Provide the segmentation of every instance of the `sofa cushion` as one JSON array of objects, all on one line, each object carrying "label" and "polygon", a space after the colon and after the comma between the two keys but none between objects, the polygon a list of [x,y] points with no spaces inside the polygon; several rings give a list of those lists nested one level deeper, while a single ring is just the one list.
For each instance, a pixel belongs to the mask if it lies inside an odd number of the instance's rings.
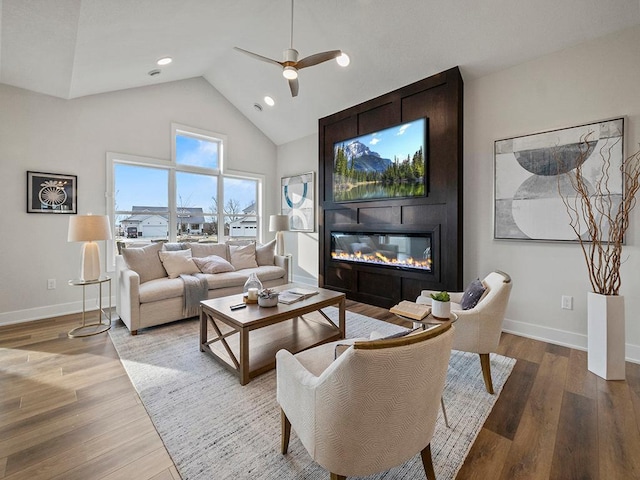
[{"label": "sofa cushion", "polygon": [[186,250],[170,251],[160,251],[159,254],[160,259],[170,279],[171,278],[176,278],[183,274],[187,274],[200,273],[200,269],[198,267],[193,261],[191,257],[191,249]]},{"label": "sofa cushion", "polygon": [[[242,287],[246,281],[248,276],[244,272],[233,271],[227,272],[215,274],[205,274],[209,290],[231,287]],[[241,294],[241,289],[237,292]]]},{"label": "sofa cushion", "polygon": [[140,303],[148,303],[183,296],[184,292],[184,282],[179,278],[169,279],[171,278],[164,277],[164,278],[152,280],[141,285],[139,289],[139,295]]},{"label": "sofa cushion", "polygon": [[276,241],[275,239],[263,245],[256,245],[256,261],[258,266],[269,265],[274,265],[274,259],[275,253]]},{"label": "sofa cushion", "polygon": [[173,242],[173,243],[169,242],[165,242],[164,244],[163,242],[163,249],[161,250],[170,251],[175,251],[184,250],[188,248],[188,246],[184,243]]},{"label": "sofa cushion", "polygon": [[226,245],[229,246],[245,246],[255,242],[255,240],[251,239],[238,239],[234,240],[227,240]]},{"label": "sofa cushion", "polygon": [[256,274],[261,282],[264,282],[281,278],[283,278],[286,272],[284,268],[273,265],[269,266],[261,266],[256,268],[248,269],[244,269],[240,271],[246,278],[252,273],[256,273]]},{"label": "sofa cushion", "polygon": [[228,272],[216,274],[207,274],[206,277],[208,284],[210,290],[214,289],[237,286],[243,286],[251,273],[256,273],[261,281],[261,282],[265,282],[278,279],[283,278],[285,274],[285,270],[281,267],[275,266],[263,266],[251,269],[245,269],[238,271]]},{"label": "sofa cushion", "polygon": [[128,248],[122,249],[122,255],[128,267],[139,275],[141,284],[149,281],[168,276],[158,255],[162,248],[162,243],[156,243],[140,248]]},{"label": "sofa cushion", "polygon": [[255,242],[244,246],[239,246],[229,245],[230,261],[236,270],[239,270],[249,268],[254,268],[258,267],[256,260],[256,253]]},{"label": "sofa cushion", "polygon": [[212,255],[216,255],[228,261],[229,259],[228,253],[228,249],[227,245],[223,244],[215,243],[188,243],[187,246],[191,249],[192,253],[192,257],[196,257],[200,258],[207,257]]},{"label": "sofa cushion", "polygon": [[228,261],[221,257],[217,255],[210,255],[210,256],[199,258],[192,258],[193,262],[195,263],[202,273],[215,274],[227,272],[234,271],[235,269]]}]

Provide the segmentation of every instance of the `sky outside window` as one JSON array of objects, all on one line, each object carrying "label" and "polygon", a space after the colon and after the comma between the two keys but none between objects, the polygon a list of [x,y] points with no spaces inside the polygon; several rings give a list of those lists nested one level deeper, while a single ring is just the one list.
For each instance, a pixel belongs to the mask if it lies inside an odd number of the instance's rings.
[{"label": "sky outside window", "polygon": [[219,163],[219,152],[220,142],[214,141],[209,141],[188,136],[176,134],[176,163],[186,165],[212,169],[216,169],[220,168]]},{"label": "sky outside window", "polygon": [[168,210],[168,171],[161,169],[121,164],[115,164],[114,168],[115,186],[115,209],[121,211],[131,211],[133,206],[143,206],[166,207]]},{"label": "sky outside window", "polygon": [[197,207],[202,208],[204,213],[212,212],[214,208],[215,203],[213,199],[217,196],[217,188],[218,176],[203,175],[181,172],[176,172],[176,179],[177,190],[176,201],[177,208]]}]

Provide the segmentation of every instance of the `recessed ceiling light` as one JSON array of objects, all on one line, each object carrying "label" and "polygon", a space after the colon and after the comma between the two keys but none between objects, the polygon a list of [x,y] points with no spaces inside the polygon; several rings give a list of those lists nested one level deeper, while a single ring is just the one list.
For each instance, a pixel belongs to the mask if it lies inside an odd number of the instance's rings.
[{"label": "recessed ceiling light", "polygon": [[157,65],[162,66],[170,64],[173,61],[171,57],[164,57],[157,60]]},{"label": "recessed ceiling light", "polygon": [[261,112],[262,112],[263,108],[260,104],[256,103],[255,102],[253,106],[256,111]]},{"label": "recessed ceiling light", "polygon": [[336,57],[337,62],[340,66],[344,67],[348,66],[350,62],[350,58],[349,57],[346,53],[342,52],[340,56]]},{"label": "recessed ceiling light", "polygon": [[150,71],[149,70],[148,75],[149,75],[153,77],[154,76],[160,75],[161,71],[159,69],[155,69]]},{"label": "recessed ceiling light", "polygon": [[269,106],[274,106],[275,104],[275,102],[273,98],[269,96],[265,96],[264,98],[264,102]]}]

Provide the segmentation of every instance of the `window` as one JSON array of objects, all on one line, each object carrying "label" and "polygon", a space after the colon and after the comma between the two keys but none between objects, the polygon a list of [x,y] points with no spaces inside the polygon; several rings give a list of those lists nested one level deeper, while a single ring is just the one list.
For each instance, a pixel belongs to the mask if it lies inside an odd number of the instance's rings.
[{"label": "window", "polygon": [[227,230],[226,234],[232,239],[236,240],[241,239],[255,239],[257,236],[257,207],[258,185],[257,181],[244,178],[235,178],[227,177],[223,179],[224,199],[224,223]]},{"label": "window", "polygon": [[109,249],[110,265],[114,264],[117,243],[142,244],[159,241],[224,242],[229,239],[245,239],[258,240],[260,235],[262,176],[223,170],[225,136],[174,124],[172,128],[172,161],[111,153],[107,154],[109,195],[108,213],[111,217],[115,240]]}]

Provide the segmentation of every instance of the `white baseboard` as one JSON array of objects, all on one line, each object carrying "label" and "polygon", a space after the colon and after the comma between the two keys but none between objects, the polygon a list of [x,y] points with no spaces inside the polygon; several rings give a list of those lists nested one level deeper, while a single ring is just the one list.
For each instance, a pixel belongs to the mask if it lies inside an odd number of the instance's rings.
[{"label": "white baseboard", "polygon": [[[524,337],[585,351],[587,350],[587,335],[521,322],[504,318],[502,331]],[[625,350],[626,361],[634,363],[640,363],[640,346],[626,343]]]},{"label": "white baseboard", "polygon": [[[53,317],[79,313],[82,313],[82,301],[59,304],[9,312],[0,313],[0,326],[29,322]],[[87,311],[91,311],[97,309],[91,300],[87,300]],[[103,297],[103,307],[107,308],[109,304],[108,297],[105,300]],[[115,307],[115,296],[112,299],[112,307]]]}]

